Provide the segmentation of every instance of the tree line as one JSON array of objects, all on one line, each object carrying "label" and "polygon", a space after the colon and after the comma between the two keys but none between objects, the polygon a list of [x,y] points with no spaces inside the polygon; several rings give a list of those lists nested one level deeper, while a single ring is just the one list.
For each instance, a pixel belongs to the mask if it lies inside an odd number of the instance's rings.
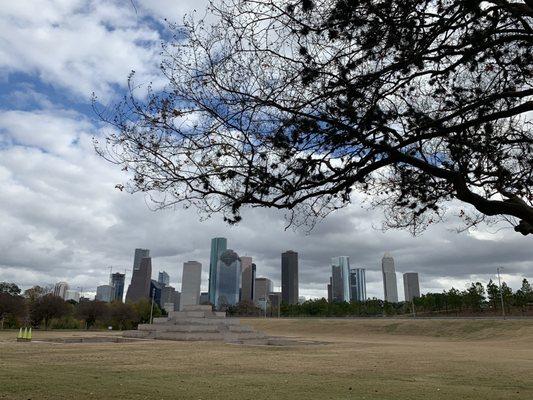
[{"label": "tree line", "polygon": [[[16,328],[24,326],[30,326],[43,329],[80,329],[103,328],[111,327],[118,330],[135,329],[139,323],[149,322],[151,309],[151,303],[147,298],[134,303],[124,303],[116,301],[110,303],[94,300],[82,299],[79,303],[72,300],[66,301],[60,297],[53,294],[49,288],[35,286],[23,292],[15,283],[0,282],[0,328]],[[154,303],[153,316],[157,317],[162,315],[162,310]]]},{"label": "tree line", "polygon": [[[282,303],[278,314],[282,317],[364,317],[387,316],[415,315],[422,316],[446,316],[501,315],[501,307],[500,287],[491,280],[486,287],[480,282],[471,283],[466,289],[461,291],[455,288],[439,293],[427,293],[416,298],[411,302],[390,303],[376,298],[369,299],[363,302],[328,302],[325,298],[308,300],[300,304],[292,304]],[[527,279],[523,279],[521,288],[514,292],[504,281],[501,286],[501,292],[505,309],[506,315],[533,315],[533,290]],[[264,316],[265,312],[246,304],[238,304],[230,309],[231,315],[248,316]],[[266,316],[277,316],[279,311],[269,306],[266,312]]]}]

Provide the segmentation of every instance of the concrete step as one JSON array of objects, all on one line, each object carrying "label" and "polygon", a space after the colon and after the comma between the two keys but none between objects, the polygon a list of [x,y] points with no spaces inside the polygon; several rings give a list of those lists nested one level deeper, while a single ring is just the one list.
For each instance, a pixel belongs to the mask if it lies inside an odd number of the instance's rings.
[{"label": "concrete step", "polygon": [[225,340],[224,335],[217,332],[206,332],[202,333],[196,332],[192,333],[184,332],[154,332],[154,339],[166,340],[187,341],[197,341],[220,340]]},{"label": "concrete step", "polygon": [[213,307],[210,305],[184,305],[181,310],[182,311],[212,311]]},{"label": "concrete step", "polygon": [[166,323],[170,320],[169,319],[168,317],[157,317],[159,318],[154,318],[153,321],[154,324]]},{"label": "concrete step", "polygon": [[221,318],[173,318],[167,323],[171,324],[182,325],[222,325],[226,326],[235,325],[239,325],[239,320],[235,319]]},{"label": "concrete step", "polygon": [[214,325],[169,325],[171,324],[164,325],[154,325],[150,328],[144,327],[140,330],[155,332],[200,332],[198,333],[207,332],[219,332],[220,330],[218,326]]}]

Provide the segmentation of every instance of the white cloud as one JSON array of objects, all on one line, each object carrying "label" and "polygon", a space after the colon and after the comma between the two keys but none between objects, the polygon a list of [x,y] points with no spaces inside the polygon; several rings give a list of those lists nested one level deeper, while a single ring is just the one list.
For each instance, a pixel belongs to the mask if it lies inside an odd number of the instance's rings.
[{"label": "white cloud", "polygon": [[0,74],[8,75],[14,72],[22,72],[36,77],[43,82],[58,88],[66,89],[76,96],[87,100],[93,91],[105,100],[113,94],[113,85],[125,86],[127,76],[132,69],[136,71],[139,81],[148,82],[155,79],[159,64],[160,34],[154,27],[138,17],[129,2],[97,0],[84,1],[46,0],[23,0],[3,3],[0,15]]},{"label": "white cloud", "polygon": [[[395,258],[398,272],[418,271],[423,292],[449,289],[452,285],[462,290],[469,280],[489,281],[498,266],[505,266],[505,278],[516,290],[523,276],[533,277],[531,240],[508,230],[499,231],[497,244],[485,230],[455,235],[447,229],[456,222],[434,226],[422,237],[414,238],[401,231],[382,232],[372,228],[379,225],[382,216],[379,211],[365,211],[355,204],[332,215],[308,235],[301,231],[284,230],[283,214],[268,210],[245,210],[243,224],[229,228],[218,215],[202,223],[194,210],[150,211],[142,194],[130,195],[113,188],[125,179],[119,169],[96,156],[90,138],[100,133],[101,128],[91,117],[74,110],[67,104],[57,104],[30,84],[23,84],[1,97],[0,123],[0,280],[14,281],[25,286],[68,280],[72,287],[92,291],[98,285],[106,282],[110,265],[116,270],[131,269],[134,247],[147,247],[152,250],[154,271],[166,269],[179,290],[182,262],[195,259],[203,263],[203,286],[206,290],[210,237],[228,236],[230,247],[242,255],[251,255],[258,266],[258,275],[272,278],[276,287],[280,287],[280,252],[289,249],[299,251],[301,294],[308,297],[325,296],[332,255],[350,255],[352,265],[367,267],[368,296],[382,297],[380,261],[384,251],[390,251]],[[140,82],[152,79],[157,65],[160,33],[145,17],[176,19],[187,10],[204,7],[204,2],[164,0],[136,1],[138,14],[128,1],[27,0],[3,3],[0,18],[0,78],[14,72],[27,73],[60,90],[66,96],[77,96],[82,104],[93,91],[111,97],[115,94],[115,85],[123,85],[130,68],[140,72]],[[398,273],[399,294],[403,293],[401,277]]]}]

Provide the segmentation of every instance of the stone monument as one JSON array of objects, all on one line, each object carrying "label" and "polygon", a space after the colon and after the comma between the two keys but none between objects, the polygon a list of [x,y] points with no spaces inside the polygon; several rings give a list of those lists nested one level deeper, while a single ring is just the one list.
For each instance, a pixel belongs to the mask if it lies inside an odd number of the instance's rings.
[{"label": "stone monument", "polygon": [[177,311],[169,312],[168,317],[154,318],[153,324],[140,324],[137,330],[125,331],[123,336],[133,338],[187,341],[196,341],[217,340],[230,342],[259,339],[267,339],[266,335],[260,332],[255,331],[249,326],[245,325],[241,325],[239,320],[235,318],[226,318],[225,312],[214,312],[211,305],[185,305],[182,311]]}]

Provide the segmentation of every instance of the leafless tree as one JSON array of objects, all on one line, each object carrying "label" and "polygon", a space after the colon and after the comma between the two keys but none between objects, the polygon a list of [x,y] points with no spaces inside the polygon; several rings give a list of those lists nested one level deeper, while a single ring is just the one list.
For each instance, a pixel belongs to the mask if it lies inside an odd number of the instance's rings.
[{"label": "leafless tree", "polygon": [[455,199],[472,206],[460,211],[468,228],[486,217],[509,220],[522,235],[533,234],[533,136],[532,132],[533,90],[533,6],[531,1],[497,0],[479,1],[429,0],[219,0],[209,6],[210,23],[188,19],[181,25],[173,25],[174,40],[165,46],[161,70],[168,82],[164,90],[148,88],[148,97],[139,96],[130,77],[130,94],[112,110],[99,110],[101,116],[116,127],[103,143],[95,143],[100,154],[131,172],[132,180],[119,189],[148,192],[161,208],[181,203],[196,206],[207,213],[222,212],[229,223],[239,222],[242,207],[271,207],[288,210],[289,224],[312,224],[315,220],[352,202],[356,191],[366,194],[372,205],[385,207],[386,226],[408,228],[415,234],[443,217],[447,203]]}]

